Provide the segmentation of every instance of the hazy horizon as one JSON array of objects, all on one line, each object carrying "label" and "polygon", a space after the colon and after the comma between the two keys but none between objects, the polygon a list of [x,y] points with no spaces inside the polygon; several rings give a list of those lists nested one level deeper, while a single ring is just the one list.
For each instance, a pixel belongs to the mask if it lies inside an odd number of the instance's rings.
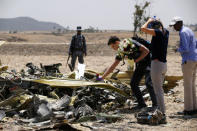
[{"label": "hazy horizon", "polygon": [[[5,18],[26,17],[30,17],[39,21],[52,22],[59,24],[64,27],[68,26],[72,29],[74,29],[79,25],[83,27],[83,29],[87,28],[90,26],[100,29],[125,30],[133,30],[133,21],[132,16],[133,18],[134,6],[137,0],[98,0],[82,0],[84,1],[74,0],[71,1],[67,0],[40,0],[42,1],[36,0],[0,0],[0,18]],[[183,19],[185,24],[197,24],[197,15],[195,14],[197,10],[195,6],[197,5],[197,1],[195,0],[148,0],[152,2],[150,9],[150,16],[156,15],[165,24],[163,25],[167,27],[170,21],[173,16],[181,16]]]}]

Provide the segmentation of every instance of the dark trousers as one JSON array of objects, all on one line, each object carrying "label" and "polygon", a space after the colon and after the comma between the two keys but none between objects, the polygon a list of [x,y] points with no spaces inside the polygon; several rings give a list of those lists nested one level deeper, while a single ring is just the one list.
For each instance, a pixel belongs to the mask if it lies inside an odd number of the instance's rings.
[{"label": "dark trousers", "polygon": [[147,70],[147,67],[150,66],[146,63],[139,63],[141,62],[137,63],[136,68],[131,79],[131,82],[130,83],[132,91],[137,100],[139,106],[141,107],[145,107],[146,105],[144,100],[143,97],[142,93],[139,88],[139,84],[141,80],[143,77],[144,75],[145,77],[145,83],[151,98],[152,104],[152,106],[157,106],[157,102],[154,90],[152,84],[150,73],[150,70]]},{"label": "dark trousers", "polygon": [[85,63],[84,62],[83,55],[83,51],[75,51],[73,52],[71,58],[72,56],[71,61],[72,69],[74,70],[75,69],[75,65],[77,57],[78,57],[78,62],[81,64]]}]

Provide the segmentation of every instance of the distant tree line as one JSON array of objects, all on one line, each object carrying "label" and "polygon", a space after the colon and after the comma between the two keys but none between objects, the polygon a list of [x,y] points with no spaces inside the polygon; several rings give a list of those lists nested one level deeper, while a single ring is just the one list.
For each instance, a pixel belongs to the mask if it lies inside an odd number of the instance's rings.
[{"label": "distant tree line", "polygon": [[184,25],[190,27],[193,31],[197,31],[197,24],[188,24]]},{"label": "distant tree line", "polygon": [[[54,25],[53,29],[52,34],[57,35],[59,35],[72,32],[76,30],[71,30],[69,26],[67,26],[67,27],[63,29],[61,28],[56,28]],[[88,33],[93,33],[102,32],[104,31],[97,29],[99,28],[95,28],[91,26],[89,26],[89,27],[83,30],[83,32]]]},{"label": "distant tree line", "polygon": [[9,30],[9,34],[14,34],[19,32],[16,30]]},{"label": "distant tree line", "polygon": [[71,32],[70,27],[68,25],[67,27],[63,29],[61,28],[56,28],[54,25],[53,29],[52,34],[57,35],[59,35]]}]

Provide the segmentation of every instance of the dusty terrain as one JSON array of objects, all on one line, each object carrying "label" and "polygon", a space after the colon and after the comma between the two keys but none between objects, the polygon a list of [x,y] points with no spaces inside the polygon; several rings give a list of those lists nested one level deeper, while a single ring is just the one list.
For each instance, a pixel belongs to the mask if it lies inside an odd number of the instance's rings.
[{"label": "dusty terrain", "polygon": [[[66,63],[68,51],[68,43],[70,42],[71,38],[74,33],[71,33],[58,36],[52,35],[49,33],[26,33],[10,34],[0,33],[0,39],[11,41],[6,43],[0,47],[0,58],[3,65],[8,65],[10,70],[15,69],[19,71],[24,68],[27,62],[31,62],[39,66],[40,63],[47,64],[62,63],[63,66],[60,69],[62,73],[68,73],[69,71],[68,66],[66,69]],[[183,111],[183,81],[181,80],[178,85],[173,89],[174,93],[173,95],[165,94],[165,100],[167,112],[167,119],[168,123],[164,125],[154,126],[145,125],[137,124],[133,114],[125,110],[124,119],[118,122],[110,124],[95,123],[89,122],[84,123],[90,126],[98,127],[95,129],[102,130],[165,130],[197,130],[197,116],[189,117],[191,116],[180,116],[176,115],[177,111]],[[91,69],[97,71],[102,71],[112,63],[114,59],[113,55],[115,52],[110,49],[106,44],[108,39],[111,35],[118,35],[121,39],[131,37],[133,33],[129,32],[106,32],[104,33],[88,33],[84,34],[86,37],[87,43],[88,55],[85,59],[86,68]],[[179,54],[175,54],[172,49],[176,44],[179,39],[178,33],[171,33],[169,43],[167,62],[168,68],[167,75],[182,76],[181,67],[181,58]],[[118,66],[122,71],[127,69],[126,65],[122,67]],[[21,129],[12,126],[6,130]],[[146,38],[150,40],[150,37]],[[3,129],[6,129],[5,126]]]}]

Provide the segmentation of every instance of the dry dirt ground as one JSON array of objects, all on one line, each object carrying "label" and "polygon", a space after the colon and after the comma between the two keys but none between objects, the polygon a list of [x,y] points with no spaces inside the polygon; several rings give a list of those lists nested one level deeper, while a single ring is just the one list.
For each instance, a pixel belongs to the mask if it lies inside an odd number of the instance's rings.
[{"label": "dry dirt ground", "polygon": [[[68,73],[69,71],[68,66],[66,69],[66,64],[68,49],[68,44],[70,41],[73,33],[65,34],[58,36],[53,35],[49,33],[24,33],[12,34],[0,33],[0,39],[11,41],[6,43],[0,47],[0,59],[4,65],[8,65],[10,70],[15,69],[19,71],[24,68],[27,62],[31,62],[38,66],[40,63],[47,64],[62,63],[62,67],[60,69],[62,73]],[[192,117],[188,116],[180,116],[176,115],[177,111],[182,111],[183,109],[184,94],[183,89],[183,81],[181,80],[178,85],[173,90],[174,94],[169,95],[165,93],[165,101],[167,112],[167,124],[157,126],[153,126],[137,124],[135,119],[134,114],[125,109],[125,113],[123,113],[124,118],[120,121],[110,124],[106,124],[91,122],[83,123],[90,126],[97,127],[95,130],[133,130],[173,130],[177,130],[186,131],[191,130],[197,131],[197,116]],[[121,39],[131,37],[133,33],[129,32],[107,32],[103,33],[88,33],[84,34],[87,40],[88,55],[85,59],[86,68],[94,70],[99,72],[102,71],[112,63],[114,59],[114,52],[106,45],[107,41],[110,36],[115,35],[119,36]],[[181,58],[179,54],[175,54],[172,49],[176,44],[179,39],[178,33],[171,33],[169,42],[168,55],[167,57],[168,63],[167,62],[168,68],[167,75],[182,76],[181,67]],[[6,124],[3,127],[4,130],[17,130],[22,128],[14,125],[6,128]],[[126,65],[122,67],[118,66],[122,71],[126,70]],[[149,35],[146,39],[150,39]]]}]

